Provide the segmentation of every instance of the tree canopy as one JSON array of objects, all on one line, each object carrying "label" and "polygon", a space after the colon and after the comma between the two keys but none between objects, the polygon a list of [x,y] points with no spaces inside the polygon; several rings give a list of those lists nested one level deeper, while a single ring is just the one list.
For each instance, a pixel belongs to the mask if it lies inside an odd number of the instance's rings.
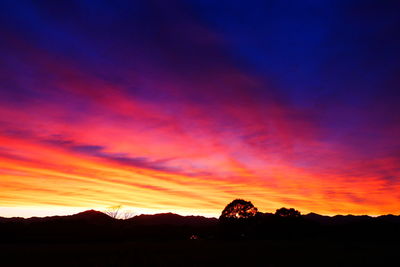
[{"label": "tree canopy", "polygon": [[301,215],[301,213],[293,208],[288,209],[283,207],[284,208],[277,209],[275,213],[275,215],[282,217],[292,217],[290,218],[300,217]]},{"label": "tree canopy", "polygon": [[242,199],[236,199],[227,205],[222,212],[220,219],[238,219],[249,218],[254,216],[257,214],[258,210],[250,201],[246,201]]}]

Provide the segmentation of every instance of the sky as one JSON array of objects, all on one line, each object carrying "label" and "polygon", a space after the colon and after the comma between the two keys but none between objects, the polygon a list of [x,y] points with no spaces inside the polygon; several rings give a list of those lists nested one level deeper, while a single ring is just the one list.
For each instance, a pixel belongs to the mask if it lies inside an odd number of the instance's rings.
[{"label": "sky", "polygon": [[281,207],[294,207],[303,213],[338,214],[400,214],[400,202],[400,2],[363,0],[289,1],[284,0],[258,1],[193,0],[189,1],[117,1],[99,0],[21,1],[3,0],[0,4],[0,217],[67,214],[86,209],[102,210],[117,204],[138,214],[165,212],[211,216],[219,216],[225,205],[237,198],[249,199],[261,212],[272,212]]}]

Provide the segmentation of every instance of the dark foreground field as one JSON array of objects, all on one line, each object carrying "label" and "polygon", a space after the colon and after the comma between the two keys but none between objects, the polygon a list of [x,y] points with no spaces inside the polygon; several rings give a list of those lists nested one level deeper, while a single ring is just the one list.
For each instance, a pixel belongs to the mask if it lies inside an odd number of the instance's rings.
[{"label": "dark foreground field", "polygon": [[0,218],[0,267],[5,266],[322,266],[400,266],[400,216],[387,215],[373,218],[368,216],[338,216],[330,217],[313,214],[291,217],[259,213],[250,218],[236,219],[220,219],[195,216],[183,216],[172,214],[141,215],[125,220],[116,219],[97,211],[87,211],[69,216],[57,216],[41,218]]},{"label": "dark foreground field", "polygon": [[386,244],[373,242],[341,242],[309,241],[305,240],[299,241],[229,241],[207,240],[183,240],[181,241],[147,241],[104,243],[60,243],[4,244],[0,245],[1,266],[399,266],[399,256],[400,247],[399,243]]}]

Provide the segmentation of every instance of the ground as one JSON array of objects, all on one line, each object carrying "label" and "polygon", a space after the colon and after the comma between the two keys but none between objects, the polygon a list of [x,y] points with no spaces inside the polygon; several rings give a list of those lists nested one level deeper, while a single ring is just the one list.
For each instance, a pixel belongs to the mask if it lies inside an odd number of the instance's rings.
[{"label": "ground", "polygon": [[227,241],[205,240],[189,240],[185,241],[143,241],[120,243],[63,244],[0,244],[2,266],[24,266],[29,265],[34,266],[38,265],[45,266],[382,266],[397,265],[390,260],[395,260],[400,248],[400,244],[381,244],[369,242],[353,242],[297,241]]}]

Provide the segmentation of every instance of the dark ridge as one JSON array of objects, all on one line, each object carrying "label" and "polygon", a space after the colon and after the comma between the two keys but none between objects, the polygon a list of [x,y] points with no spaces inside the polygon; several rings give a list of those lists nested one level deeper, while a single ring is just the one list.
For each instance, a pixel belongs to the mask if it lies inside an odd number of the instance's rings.
[{"label": "dark ridge", "polygon": [[218,222],[218,219],[214,218],[208,218],[201,216],[182,216],[177,214],[171,213],[159,213],[161,214],[145,215],[139,215],[126,220],[127,223],[133,223],[139,225],[199,225],[214,224]]},{"label": "dark ridge", "polygon": [[0,217],[0,223],[9,223],[14,222],[14,223],[18,222],[22,222],[26,220],[25,218],[19,217],[14,217],[8,218],[4,217]]},{"label": "dark ridge", "polygon": [[390,215],[386,215],[378,216],[377,219],[378,220],[385,222],[396,223],[400,224],[400,215],[396,215],[388,214]]},{"label": "dark ridge", "polygon": [[376,221],[376,218],[366,215],[341,215],[329,216],[321,215],[314,213],[311,213],[307,214],[302,216],[302,217],[308,220],[317,222],[321,223],[332,224],[343,224],[356,223]]},{"label": "dark ridge", "polygon": [[386,215],[375,217],[364,215],[347,215],[325,216],[314,213],[293,217],[283,217],[275,214],[258,212],[255,216],[244,219],[231,219],[227,220],[197,216],[183,216],[172,213],[165,213],[150,215],[141,215],[125,220],[113,218],[101,212],[93,210],[89,210],[72,215],[61,216],[22,218],[0,218],[0,243],[9,242],[98,242],[142,240],[186,240],[190,238],[203,239],[238,240],[236,239],[259,240],[311,239],[316,240],[372,240],[383,242],[396,240],[400,239],[400,216],[392,215]]},{"label": "dark ridge", "polygon": [[367,215],[339,215],[331,216],[321,215],[314,213],[310,213],[302,216],[304,219],[325,224],[349,224],[353,223],[372,222],[376,223],[381,222],[400,223],[400,215],[393,215],[391,214],[374,217]]},{"label": "dark ridge", "polygon": [[83,221],[87,221],[95,223],[98,222],[103,222],[112,221],[113,219],[107,215],[99,211],[93,210],[88,210],[76,214],[70,215],[55,216],[37,217],[24,218],[20,217],[16,217],[8,218],[0,217],[0,223],[34,223],[38,222],[59,221],[78,220]]},{"label": "dark ridge", "polygon": [[68,216],[65,216],[67,220],[68,219],[77,219],[90,220],[111,221],[114,219],[109,216],[99,211],[93,210],[90,210]]},{"label": "dark ridge", "polygon": [[[124,221],[126,223],[131,223],[139,225],[163,225],[161,224],[169,225],[200,224],[214,224],[219,221],[217,218],[191,215],[187,216],[184,216],[173,213],[145,214],[135,216],[125,220],[121,220],[115,219],[99,211],[93,210],[88,210],[76,214],[59,216],[33,217],[28,218],[16,217],[8,218],[4,217],[0,217],[0,223],[38,222],[72,220],[80,220],[96,222]],[[315,213],[309,213],[300,217],[308,221],[312,221],[324,224],[342,224],[366,222],[383,222],[400,223],[400,215],[395,215],[389,214],[376,217],[372,217],[368,215],[342,215],[328,216]],[[258,212],[259,216],[266,218],[270,218],[274,217],[274,213],[264,213]]]},{"label": "dark ridge", "polygon": [[314,213],[311,213],[301,216],[306,219],[311,221],[315,221],[321,223],[325,223],[329,221],[333,217],[318,214]]}]

